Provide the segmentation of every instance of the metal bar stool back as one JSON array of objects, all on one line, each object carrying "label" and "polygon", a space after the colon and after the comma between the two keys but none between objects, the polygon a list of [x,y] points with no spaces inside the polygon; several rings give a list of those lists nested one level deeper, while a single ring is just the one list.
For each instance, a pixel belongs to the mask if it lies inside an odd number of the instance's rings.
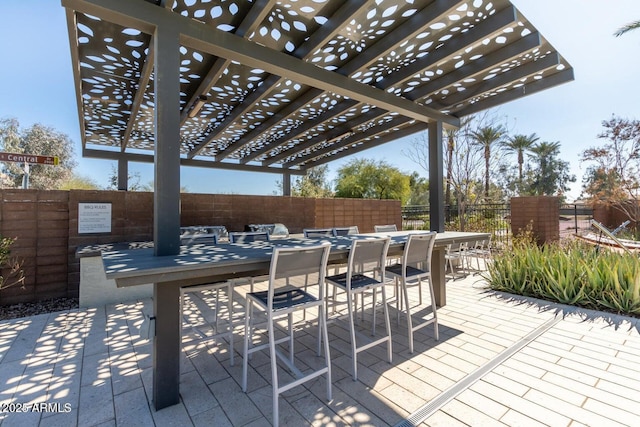
[{"label": "metal bar stool back", "polygon": [[230,243],[248,243],[262,241],[270,241],[270,234],[266,231],[258,231],[254,232],[229,232],[229,239]]},{"label": "metal bar stool back", "polygon": [[[352,358],[353,376],[354,381],[357,381],[357,357],[358,353],[379,344],[387,343],[388,362],[392,363],[392,343],[388,309],[385,288],[385,268],[387,253],[390,242],[390,237],[378,238],[354,239],[350,249],[346,273],[334,275],[327,277],[327,281],[346,293]],[[356,334],[355,323],[355,313],[357,309],[355,305],[357,295],[362,295],[371,292],[373,302],[372,329],[373,338],[368,339],[361,333]],[[378,290],[381,290],[386,335],[375,339],[376,313],[376,298]],[[334,306],[338,304],[334,293],[333,302]]]},{"label": "metal bar stool back", "polygon": [[[243,392],[247,391],[248,363],[250,354],[265,349],[269,349],[273,394],[273,424],[278,426],[278,399],[280,394],[298,385],[326,374],[327,399],[331,401],[331,367],[326,319],[325,276],[329,252],[331,246],[329,242],[324,242],[318,245],[303,247],[276,247],[272,255],[267,291],[249,292],[246,298],[246,310],[242,386]],[[322,343],[324,343],[324,366],[314,370],[306,368],[304,373],[295,365],[294,338],[294,312],[309,309],[314,307],[318,309],[318,322],[317,353],[319,357],[322,352]],[[253,347],[255,309],[266,312],[268,342]],[[278,379],[278,361],[282,362],[296,379],[281,386]],[[315,289],[310,293],[300,285],[309,277],[313,277]],[[288,343],[289,356],[282,353],[280,349],[282,343]],[[282,327],[286,333],[284,337],[276,339],[276,328],[279,333]],[[277,322],[286,317],[286,327]],[[318,362],[314,361],[307,366],[316,366]]]},{"label": "metal bar stool back", "polygon": [[393,232],[398,231],[397,228],[396,224],[390,224],[386,225],[374,225],[374,231],[377,232]]},{"label": "metal bar stool back", "polygon": [[358,226],[350,226],[348,227],[334,227],[333,230],[334,236],[338,237],[339,236],[344,236],[355,235],[359,234],[359,231]]},{"label": "metal bar stool back", "polygon": [[303,234],[305,238],[316,238],[331,237],[335,237],[334,230],[331,228],[303,228]]},{"label": "metal bar stool back", "polygon": [[[414,348],[413,332],[430,324],[434,325],[435,340],[439,340],[436,305],[431,273],[432,254],[436,236],[435,232],[410,234],[404,249],[401,263],[387,267],[388,274],[401,282],[400,294],[396,301],[398,312],[404,311],[407,319],[409,350],[413,354]],[[422,305],[422,288],[421,284],[424,279],[428,281],[430,293],[432,317],[427,320],[423,320],[418,324],[414,325],[411,312],[413,308],[410,302],[408,290],[409,286],[417,285],[419,294],[418,307]]]},{"label": "metal bar stool back", "polygon": [[[242,243],[265,242],[270,242],[270,234],[264,230],[259,232],[229,232],[229,239],[230,243],[237,243],[244,244]],[[250,292],[254,291],[255,282],[255,278],[253,276],[249,278],[250,288]]]}]

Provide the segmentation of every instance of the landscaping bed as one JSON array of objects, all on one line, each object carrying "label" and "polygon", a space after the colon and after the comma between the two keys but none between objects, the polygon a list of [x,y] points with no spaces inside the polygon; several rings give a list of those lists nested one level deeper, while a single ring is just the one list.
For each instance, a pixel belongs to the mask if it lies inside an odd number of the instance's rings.
[{"label": "landscaping bed", "polygon": [[566,243],[560,243],[538,246],[530,241],[516,241],[511,249],[494,255],[493,262],[489,264],[486,277],[491,289],[602,311],[640,317],[640,260],[636,254],[621,253],[576,240]]},{"label": "landscaping bed", "polygon": [[77,298],[54,298],[37,302],[25,303],[21,303],[10,305],[0,307],[0,320],[5,320],[26,317],[46,313],[76,309],[79,307],[79,302]]}]

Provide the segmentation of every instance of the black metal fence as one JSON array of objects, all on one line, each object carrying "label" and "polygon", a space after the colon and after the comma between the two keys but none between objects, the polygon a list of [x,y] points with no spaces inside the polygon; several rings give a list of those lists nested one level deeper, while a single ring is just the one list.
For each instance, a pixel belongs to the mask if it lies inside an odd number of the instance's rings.
[{"label": "black metal fence", "polygon": [[[498,247],[508,244],[511,238],[510,215],[510,204],[483,204],[466,206],[464,210],[454,206],[445,206],[445,230],[452,231],[466,231],[491,232],[493,241]],[[580,204],[563,204],[560,208],[559,226],[561,238],[567,238],[577,234],[581,234],[590,228],[593,217],[592,210]],[[407,206],[402,208],[403,229],[429,229],[429,206],[424,204],[419,206]]]},{"label": "black metal fence", "polygon": [[593,218],[593,209],[582,204],[564,204],[560,206],[560,238],[570,237],[574,235],[580,235],[585,233],[591,229],[591,222]]},{"label": "black metal fence", "polygon": [[[499,246],[508,243],[511,234],[509,218],[510,212],[510,208],[508,204],[480,204],[467,206],[463,210],[457,206],[445,206],[445,230],[454,231],[491,232],[494,244]],[[422,205],[420,206],[407,206],[402,208],[403,224],[403,229],[429,229],[429,205]]]}]

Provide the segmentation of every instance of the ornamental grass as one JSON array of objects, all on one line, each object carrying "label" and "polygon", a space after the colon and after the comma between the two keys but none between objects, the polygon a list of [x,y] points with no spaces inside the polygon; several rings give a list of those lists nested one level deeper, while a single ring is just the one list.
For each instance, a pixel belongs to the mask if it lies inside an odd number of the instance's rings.
[{"label": "ornamental grass", "polygon": [[598,247],[576,240],[539,246],[532,242],[530,238],[525,237],[515,241],[512,250],[494,254],[494,261],[488,265],[486,276],[490,289],[593,309],[640,317],[640,260],[637,254],[620,253],[603,247]]}]

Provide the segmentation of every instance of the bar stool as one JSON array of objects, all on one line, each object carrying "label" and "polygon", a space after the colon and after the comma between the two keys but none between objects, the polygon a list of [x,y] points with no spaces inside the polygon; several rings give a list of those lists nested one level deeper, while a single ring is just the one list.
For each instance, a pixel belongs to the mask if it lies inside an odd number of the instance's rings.
[{"label": "bar stool", "polygon": [[[374,232],[378,233],[393,232],[398,231],[396,224],[384,224],[382,225],[374,225]],[[401,263],[401,256],[395,257],[388,257],[387,261],[387,265],[391,265],[395,263]],[[392,297],[397,299],[398,293],[397,285],[393,289],[394,292]]]},{"label": "bar stool", "polygon": [[229,239],[230,243],[248,243],[260,241],[270,241],[270,236],[269,232],[265,231],[257,231],[253,232],[229,232]]},{"label": "bar stool", "polygon": [[[241,243],[264,242],[270,242],[270,234],[266,231],[258,231],[256,232],[231,232],[228,234],[230,243]],[[253,276],[249,278],[250,286],[250,292],[254,291],[255,278]]]},{"label": "bar stool", "polygon": [[459,266],[462,271],[462,274],[465,278],[467,275],[467,269],[465,265],[468,261],[466,256],[467,242],[454,242],[446,245],[445,256],[445,274],[446,272],[446,267],[448,264],[451,274],[455,280],[455,276],[454,261]]},{"label": "bar stool", "polygon": [[355,235],[359,234],[359,231],[358,226],[350,226],[348,227],[334,227],[333,230],[334,236],[338,237],[339,236],[344,236]]},{"label": "bar stool", "polygon": [[[401,263],[387,267],[387,273],[391,276],[395,277],[396,281],[400,280],[401,284],[401,295],[396,301],[399,316],[400,311],[404,311],[406,315],[407,319],[409,350],[413,354],[414,348],[413,333],[417,330],[430,324],[434,325],[435,340],[439,340],[439,336],[435,298],[431,274],[431,266],[432,254],[437,232],[427,232],[429,233],[410,234],[404,249]],[[422,305],[422,290],[421,283],[423,279],[428,280],[431,299],[431,308],[433,313],[433,317],[414,326],[411,311],[412,308],[409,300],[408,289],[410,285],[416,285],[409,282],[412,281],[417,281],[419,295],[419,306]]]},{"label": "bar stool", "polygon": [[377,232],[393,232],[397,231],[397,227],[396,224],[390,224],[386,225],[374,225],[374,231]]},{"label": "bar stool", "polygon": [[[209,340],[215,338],[227,336],[229,340],[230,366],[234,366],[233,311],[233,290],[231,281],[225,281],[215,283],[180,287],[180,294],[181,334],[185,327],[190,329],[199,337],[199,341]],[[185,314],[185,304],[188,294],[201,293],[211,291],[215,292],[214,301],[215,318],[212,326],[205,318],[204,322],[211,326],[216,334],[210,335],[204,331],[204,325],[195,325]],[[227,299],[227,311],[228,331],[224,332],[220,332],[219,328],[220,308],[220,290],[226,289]],[[192,235],[189,238],[189,244],[194,245],[203,243],[208,244],[218,244],[217,236],[206,233]],[[188,297],[192,300],[192,305],[198,308],[204,319],[204,312],[208,307],[202,306],[198,307],[197,298]]]},{"label": "bar stool", "polygon": [[[247,293],[246,306],[242,390],[247,392],[247,375],[249,354],[268,348],[270,353],[273,396],[273,425],[278,426],[278,399],[280,394],[298,385],[322,375],[326,374],[327,399],[331,401],[331,367],[326,319],[325,276],[329,252],[331,246],[329,242],[324,242],[318,245],[294,248],[276,247],[273,252],[270,267],[268,291]],[[315,370],[304,373],[295,366],[294,343],[293,312],[318,307],[318,331],[317,352],[319,357],[322,352],[321,348],[324,341],[325,365]],[[268,343],[253,347],[254,311],[257,309],[264,311],[267,316]],[[317,294],[312,294],[295,285],[301,277],[317,276]],[[278,381],[278,360],[282,361],[297,379],[281,386]],[[279,339],[275,338],[276,320],[287,317],[287,336]],[[276,346],[284,341],[289,343],[289,356],[284,355]]]},{"label": "bar stool", "polygon": [[[354,239],[351,245],[346,273],[326,277],[327,282],[344,291],[347,297],[348,318],[350,334],[353,372],[353,380],[357,382],[357,354],[378,344],[387,343],[388,361],[392,363],[392,343],[388,309],[385,288],[385,264],[390,238],[378,238]],[[372,336],[375,336],[376,314],[376,293],[379,288],[382,292],[382,302],[386,331],[386,336],[376,339],[369,340],[365,344],[358,345],[356,338],[354,305],[356,296],[361,295],[368,291],[372,291],[373,307]],[[337,304],[336,298],[333,297],[333,306]],[[358,335],[361,341],[365,340],[364,336]]]},{"label": "bar stool", "polygon": [[303,234],[305,238],[313,238],[332,237],[336,237],[332,228],[303,228]]}]

